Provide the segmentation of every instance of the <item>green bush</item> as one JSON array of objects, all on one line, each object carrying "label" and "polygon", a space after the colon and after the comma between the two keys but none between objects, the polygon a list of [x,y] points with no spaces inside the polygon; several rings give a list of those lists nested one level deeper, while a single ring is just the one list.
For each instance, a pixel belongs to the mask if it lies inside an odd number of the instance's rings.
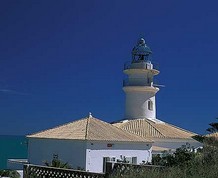
[{"label": "green bush", "polygon": [[149,169],[148,168],[144,169],[137,170],[132,167],[125,171],[119,172],[117,174],[109,176],[111,178],[121,178],[119,177],[128,178],[136,178],[134,177],[141,178],[214,178],[218,177],[218,148],[217,146],[205,144],[204,148],[197,153],[191,152],[184,148],[177,149],[175,153],[166,155],[163,158],[159,155],[154,156],[152,163],[158,165],[166,166],[162,169],[153,168]]},{"label": "green bush", "polygon": [[17,171],[13,170],[0,170],[0,177],[5,177],[16,178],[20,178],[20,175]]},{"label": "green bush", "polygon": [[70,169],[71,168],[69,164],[66,162],[67,163],[60,161],[62,160],[57,159],[53,159],[50,164],[48,161],[45,161],[44,164],[49,167],[53,167],[60,168]]}]

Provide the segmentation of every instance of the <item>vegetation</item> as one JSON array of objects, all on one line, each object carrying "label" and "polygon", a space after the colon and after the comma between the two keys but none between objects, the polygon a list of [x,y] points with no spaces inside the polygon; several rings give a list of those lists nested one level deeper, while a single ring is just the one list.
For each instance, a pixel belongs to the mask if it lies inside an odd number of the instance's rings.
[{"label": "vegetation", "polygon": [[61,160],[57,159],[53,159],[50,164],[48,161],[45,161],[45,165],[49,167],[61,168],[70,169],[71,168],[68,163],[63,163]]},{"label": "vegetation", "polygon": [[[197,135],[192,138],[196,139],[198,141],[203,143],[207,145],[211,145],[215,144],[216,146],[217,142],[216,138],[212,137],[209,137],[201,135]],[[210,134],[218,133],[218,122],[214,122],[209,124],[211,126],[207,129],[206,129],[209,133]],[[217,117],[216,119],[218,119]]]},{"label": "vegetation", "polygon": [[122,171],[110,176],[110,178],[117,178],[121,177],[126,178],[131,178],[135,177],[140,178],[176,178],[174,177],[183,178],[213,178],[218,177],[218,147],[207,145],[203,149],[196,153],[192,152],[188,149],[184,148],[177,149],[174,154],[169,154],[163,157],[159,155],[154,156],[153,160],[153,164],[165,166],[164,168],[151,168],[147,167],[140,169],[135,169],[131,168],[126,171]]},{"label": "vegetation", "polygon": [[[208,128],[207,131],[211,133],[215,133],[218,132],[218,123],[217,122],[213,123],[215,122],[209,124],[211,127]],[[216,119],[218,119],[217,117]]]},{"label": "vegetation", "polygon": [[[175,153],[171,154],[162,154],[165,156],[157,155],[153,157],[152,164],[157,165],[164,166],[164,169],[156,168],[147,168],[137,169],[131,168],[126,171],[121,171],[117,172],[113,175],[109,176],[111,178],[121,178],[119,177],[128,178],[135,178],[133,177],[142,178],[199,178],[213,178],[218,177],[218,139],[214,137],[210,137],[198,135],[193,138],[203,143],[204,147],[196,152],[190,149],[185,147],[177,149]],[[209,128],[206,130],[210,133],[214,133],[218,132],[218,123],[211,123]]]},{"label": "vegetation", "polygon": [[17,171],[13,170],[0,170],[0,177],[5,177],[16,178],[20,178],[20,175]]}]

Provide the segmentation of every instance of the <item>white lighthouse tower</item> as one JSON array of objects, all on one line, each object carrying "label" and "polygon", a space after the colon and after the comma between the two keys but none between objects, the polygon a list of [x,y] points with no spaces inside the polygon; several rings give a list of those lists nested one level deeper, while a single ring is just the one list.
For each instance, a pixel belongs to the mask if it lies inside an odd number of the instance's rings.
[{"label": "white lighthouse tower", "polygon": [[132,51],[132,60],[131,64],[125,65],[124,70],[124,74],[128,75],[128,78],[123,81],[123,89],[126,94],[125,113],[125,119],[134,119],[145,118],[150,120],[157,121],[156,116],[156,112],[155,95],[160,89],[156,86],[154,80],[154,76],[159,74],[159,72],[155,66],[150,60],[150,56],[152,53],[151,49],[147,46],[144,39],[141,37]]},{"label": "white lighthouse tower", "polygon": [[131,63],[125,65],[123,73],[127,75],[127,79],[123,81],[123,89],[126,95],[125,112],[125,118],[117,122],[112,123],[117,127],[140,136],[146,139],[148,138],[154,141],[152,149],[152,154],[161,154],[165,151],[169,152],[174,151],[178,148],[185,145],[190,145],[190,148],[194,147],[195,149],[203,145],[192,138],[196,134],[194,133],[165,122],[156,118],[156,111],[155,96],[159,89],[158,87],[163,86],[157,84],[153,78],[160,73],[157,67],[151,60],[151,56],[152,52],[150,48],[146,45],[145,41],[142,37],[134,47],[132,51],[132,59]]}]

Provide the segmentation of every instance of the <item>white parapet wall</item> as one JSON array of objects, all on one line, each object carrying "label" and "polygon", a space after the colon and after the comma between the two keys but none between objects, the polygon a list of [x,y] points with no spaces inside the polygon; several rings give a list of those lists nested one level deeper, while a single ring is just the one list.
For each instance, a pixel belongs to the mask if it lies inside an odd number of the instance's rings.
[{"label": "white parapet wall", "polygon": [[8,159],[7,162],[7,169],[16,170],[23,170],[23,165],[28,163],[28,160],[26,159]]}]

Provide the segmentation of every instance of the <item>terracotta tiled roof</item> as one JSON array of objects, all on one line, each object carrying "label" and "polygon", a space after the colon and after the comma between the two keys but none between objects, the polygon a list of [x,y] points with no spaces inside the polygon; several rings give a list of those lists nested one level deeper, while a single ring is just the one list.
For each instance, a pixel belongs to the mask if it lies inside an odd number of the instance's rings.
[{"label": "terracotta tiled roof", "polygon": [[141,137],[123,130],[103,121],[100,120],[92,117],[88,118],[85,118],[65,124],[65,125],[60,126],[50,129],[43,131],[30,135],[26,136],[29,138],[43,138],[60,139],[64,139],[83,140],[91,140],[112,141],[118,141],[139,142],[151,142],[151,140],[147,139]]},{"label": "terracotta tiled roof", "polygon": [[117,127],[130,132],[136,134],[145,138],[184,138],[190,138],[196,134],[180,128],[170,124],[163,122],[154,122],[148,119],[133,119],[135,120],[130,120],[112,124]]},{"label": "terracotta tiled roof", "polygon": [[214,132],[216,133],[213,133],[205,135],[207,137],[213,137],[217,139],[218,139],[218,132]]}]

